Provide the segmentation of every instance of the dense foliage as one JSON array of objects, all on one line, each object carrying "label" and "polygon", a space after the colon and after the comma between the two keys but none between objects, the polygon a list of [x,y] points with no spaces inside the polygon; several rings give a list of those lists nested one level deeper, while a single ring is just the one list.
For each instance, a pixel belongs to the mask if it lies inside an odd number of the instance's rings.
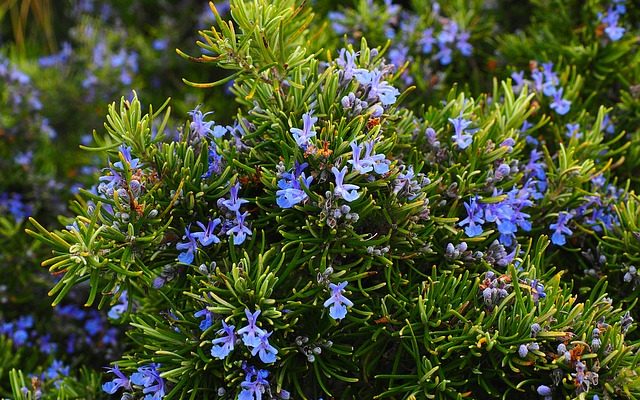
[{"label": "dense foliage", "polygon": [[[42,17],[49,1],[34,2],[22,21],[13,2],[0,3],[1,34],[11,39],[0,53],[0,211],[0,272],[4,278],[0,291],[0,395],[17,399],[113,397],[155,399],[425,398],[640,399],[639,341],[636,330],[640,250],[640,206],[637,170],[640,166],[640,58],[638,50],[640,11],[621,0],[584,2],[543,0],[527,2],[462,0],[454,2],[357,0],[349,3],[248,0],[203,4],[114,0],[99,6],[90,1],[71,2],[67,11],[48,10],[70,29],[55,33]],[[40,27],[29,34],[19,29],[25,21]],[[36,57],[55,44],[57,36],[60,50]]]}]

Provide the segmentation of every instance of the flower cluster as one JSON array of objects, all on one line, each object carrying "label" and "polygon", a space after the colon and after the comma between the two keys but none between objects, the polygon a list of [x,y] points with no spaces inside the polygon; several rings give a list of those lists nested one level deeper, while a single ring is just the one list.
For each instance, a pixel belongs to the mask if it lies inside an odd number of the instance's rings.
[{"label": "flower cluster", "polygon": [[109,394],[114,394],[121,388],[125,390],[124,395],[132,396],[137,391],[142,393],[144,400],[159,400],[165,397],[165,383],[159,372],[160,364],[151,364],[139,367],[136,372],[132,373],[128,378],[119,368],[117,364],[111,368],[107,368],[107,373],[111,373],[115,375],[114,379],[102,385],[103,391]]},{"label": "flower cluster", "polygon": [[308,163],[304,163],[300,164],[296,162],[294,169],[288,172],[284,172],[279,173],[278,187],[281,189],[276,192],[276,203],[282,208],[290,208],[308,199],[308,196],[305,192],[304,188],[309,188],[313,180],[313,176],[306,177],[304,170],[308,165]]},{"label": "flower cluster", "polygon": [[550,104],[550,108],[560,115],[564,115],[568,113],[571,106],[571,102],[563,97],[564,92],[564,88],[560,86],[560,79],[558,75],[554,70],[554,65],[551,61],[542,64],[542,70],[537,65],[537,63],[533,63],[531,67],[531,80],[525,80],[523,71],[512,72],[511,76],[513,83],[513,89],[515,93],[519,93],[526,84],[538,93],[543,95],[552,99]]},{"label": "flower cluster", "polygon": [[[341,103],[346,110],[357,106],[360,110],[368,107],[374,117],[379,117],[382,113],[385,107],[393,105],[400,94],[399,90],[386,81],[385,77],[394,67],[382,65],[378,68],[370,69],[358,68],[356,64],[356,59],[360,54],[348,49],[341,49],[338,57],[336,61],[341,79],[341,83],[346,86],[355,78],[359,85],[358,92],[364,94],[361,96],[351,96],[352,92],[342,98]],[[376,53],[372,53],[369,57],[373,58]]]},{"label": "flower cluster", "polygon": [[223,336],[217,338],[212,341],[213,346],[211,350],[211,355],[216,358],[221,359],[225,359],[234,348],[237,336],[241,336],[244,344],[250,350],[252,357],[258,355],[260,359],[263,363],[270,364],[275,362],[278,350],[269,343],[269,338],[273,332],[268,332],[257,326],[257,320],[261,310],[251,313],[250,309],[245,309],[245,313],[247,320],[247,325],[234,332],[235,326],[226,324],[225,321],[221,321],[223,327],[216,333]]},{"label": "flower cluster", "polygon": [[488,271],[485,275],[480,285],[480,293],[487,308],[491,310],[500,303],[503,299],[507,297],[512,286],[510,277],[505,275],[497,276],[492,271]]},{"label": "flower cluster", "polygon": [[24,201],[22,195],[18,193],[0,193],[0,211],[4,213],[8,213],[13,216],[16,221],[21,221],[32,214],[32,206]]},{"label": "flower cluster", "polygon": [[241,214],[240,209],[243,204],[248,203],[248,201],[238,197],[240,187],[240,183],[238,182],[230,186],[229,199],[224,198],[220,198],[217,204],[219,208],[225,215],[225,219],[217,218],[209,220],[206,225],[199,221],[195,222],[202,231],[192,232],[190,226],[185,227],[185,235],[181,238],[185,241],[176,244],[176,249],[182,251],[178,256],[178,261],[185,264],[192,264],[195,254],[200,246],[207,247],[211,245],[220,243],[220,239],[217,235],[224,235],[231,236],[234,245],[241,245],[246,239],[247,235],[252,235],[251,230],[247,226],[245,220],[249,214],[247,210]]},{"label": "flower cluster", "polygon": [[598,13],[598,18],[604,29],[604,31],[610,39],[615,42],[621,39],[626,30],[624,27],[618,25],[620,17],[626,13],[626,8],[625,4],[626,0],[614,0],[605,13]]},{"label": "flower cluster", "polygon": [[518,188],[515,187],[504,195],[501,190],[495,189],[492,197],[505,197],[502,201],[484,204],[479,202],[480,198],[477,196],[473,197],[469,202],[464,204],[467,212],[467,217],[458,223],[459,226],[465,226],[465,233],[470,237],[475,237],[483,234],[483,226],[486,222],[495,223],[500,234],[499,239],[500,243],[509,247],[513,245],[518,229],[521,229],[526,232],[531,231],[530,215],[522,211],[525,207],[529,207],[533,206],[534,191],[530,190],[526,187]]}]

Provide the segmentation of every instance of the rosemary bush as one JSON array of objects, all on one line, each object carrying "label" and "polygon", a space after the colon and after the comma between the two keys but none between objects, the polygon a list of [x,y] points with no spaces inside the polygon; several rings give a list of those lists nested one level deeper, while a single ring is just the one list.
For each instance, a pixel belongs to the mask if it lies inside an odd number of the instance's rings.
[{"label": "rosemary bush", "polygon": [[[198,49],[177,50],[184,59],[213,69],[211,75],[188,71],[184,77],[188,92],[207,93],[227,88],[237,107],[220,100],[196,102],[188,113],[163,100],[152,105],[135,93],[109,105],[103,130],[94,130],[92,144],[84,148],[105,163],[92,181],[75,196],[55,227],[43,217],[30,218],[25,232],[43,249],[43,265],[55,279],[49,292],[58,319],[80,319],[88,336],[102,339],[105,374],[74,363],[74,371],[56,362],[29,380],[27,368],[11,360],[14,347],[24,352],[34,322],[23,316],[0,326],[0,377],[9,366],[10,394],[15,399],[114,397],[154,399],[427,398],[634,399],[640,397],[638,341],[635,326],[640,236],[637,188],[638,115],[637,10],[627,10],[623,1],[589,2],[577,13],[565,2],[539,1],[528,3],[529,19],[507,2],[460,1],[445,5],[417,0],[406,6],[362,0],[331,11],[331,4],[317,4],[326,17],[293,0],[231,0],[227,18],[211,3],[215,25],[199,32]],[[84,304],[107,312],[64,304],[81,296]],[[19,229],[28,212],[5,225]]]}]

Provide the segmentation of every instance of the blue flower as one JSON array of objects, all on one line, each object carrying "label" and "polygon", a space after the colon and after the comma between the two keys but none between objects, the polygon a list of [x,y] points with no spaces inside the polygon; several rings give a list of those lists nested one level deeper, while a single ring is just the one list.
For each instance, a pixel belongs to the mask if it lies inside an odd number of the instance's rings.
[{"label": "blue flower", "polygon": [[51,366],[45,371],[44,376],[46,379],[53,380],[57,381],[53,383],[58,389],[61,382],[60,380],[64,377],[69,375],[70,368],[69,366],[65,366],[63,362],[59,360],[53,360]]},{"label": "blue flower", "polygon": [[551,388],[545,385],[541,385],[537,387],[537,393],[541,396],[551,396],[552,392]]},{"label": "blue flower", "polygon": [[527,345],[523,344],[522,344],[519,346],[518,353],[521,359],[522,358],[526,358],[528,354],[529,351],[528,350]]},{"label": "blue flower", "polygon": [[451,63],[452,59],[452,51],[446,44],[440,43],[439,43],[439,51],[435,56],[436,60],[437,60],[443,65],[447,65]]},{"label": "blue flower", "polygon": [[373,167],[363,160],[360,159],[360,153],[362,149],[355,140],[350,143],[352,150],[352,160],[349,160],[348,163],[352,164],[353,169],[357,171],[361,174],[364,174],[373,170]]},{"label": "blue flower", "polygon": [[303,121],[303,129],[295,128],[290,128],[290,132],[293,136],[296,143],[299,146],[303,149],[306,149],[310,144],[310,139],[317,135],[313,129],[313,125],[318,121],[318,117],[312,117],[312,111],[305,113],[302,115]]},{"label": "blue flower", "polygon": [[260,343],[260,338],[258,338],[266,332],[260,328],[256,326],[257,319],[261,312],[261,310],[257,310],[252,314],[249,309],[245,309],[245,314],[247,318],[247,326],[243,327],[237,331],[238,335],[242,335],[244,344],[249,347],[257,347]]},{"label": "blue flower", "polygon": [[222,203],[228,210],[238,212],[243,203],[248,203],[248,201],[244,199],[238,198],[238,192],[241,186],[239,182],[235,182],[237,183],[230,187],[230,199],[225,199]]},{"label": "blue flower", "polygon": [[202,232],[191,233],[193,237],[197,238],[201,245],[206,247],[213,243],[217,244],[221,241],[214,233],[215,228],[221,223],[221,219],[217,218],[209,221],[206,227],[199,221],[197,223],[201,228],[204,231]]},{"label": "blue flower", "polygon": [[176,244],[176,250],[185,250],[178,255],[178,261],[185,264],[192,264],[194,257],[194,252],[197,251],[198,246],[197,243],[197,238],[190,233],[189,227],[185,227],[185,234],[182,239],[187,241],[185,242]]},{"label": "blue flower", "polygon": [[536,69],[535,70],[531,72],[531,76],[534,82],[534,86],[536,91],[539,92],[543,92],[544,82],[544,75],[540,70]]},{"label": "blue flower", "polygon": [[[115,162],[113,165],[121,170],[127,170],[131,169],[134,170],[141,166],[138,158],[133,159],[131,155],[131,149],[129,146],[121,145],[119,148],[119,157],[121,161]],[[126,167],[124,166],[122,162],[126,163]]]},{"label": "blue flower", "polygon": [[352,160],[347,161],[352,165],[353,169],[357,171],[361,174],[365,174],[372,171],[372,170],[381,175],[387,173],[389,170],[389,162],[383,154],[374,154],[374,149],[375,141],[372,140],[365,143],[365,153],[361,159],[360,154],[363,149],[359,146],[355,140],[350,145],[352,149]]},{"label": "blue flower", "polygon": [[356,191],[359,189],[359,186],[351,184],[343,184],[344,178],[347,172],[347,168],[346,166],[339,170],[334,166],[332,168],[332,172],[335,176],[336,184],[334,191],[335,196],[343,199],[348,202],[351,202],[359,198],[360,194]]},{"label": "blue flower", "polygon": [[39,345],[40,351],[41,351],[46,354],[51,354],[55,353],[58,348],[57,344],[50,341],[51,339],[51,334],[47,334],[42,336],[39,338]]},{"label": "blue flower", "polygon": [[247,373],[245,379],[241,384],[242,390],[238,397],[238,400],[261,400],[264,393],[269,384],[269,382],[265,379],[269,376],[269,372],[265,370],[256,370],[253,366],[247,369]]},{"label": "blue flower", "polygon": [[272,363],[276,361],[276,354],[278,353],[277,349],[270,345],[268,339],[273,332],[268,333],[263,331],[259,337],[259,341],[258,345],[253,348],[251,352],[252,356],[258,355],[262,362],[267,363]]},{"label": "blue flower", "polygon": [[613,134],[615,131],[615,126],[612,121],[608,113],[605,113],[601,124],[601,129],[605,131],[605,132],[609,134]]},{"label": "blue flower", "polygon": [[131,390],[131,386],[130,381],[119,369],[117,365],[112,368],[107,368],[107,373],[112,373],[117,376],[111,381],[104,383],[102,386],[103,391],[109,394],[114,394],[121,387],[127,390]]},{"label": "blue flower", "polygon": [[277,182],[280,189],[276,193],[276,203],[282,208],[290,208],[306,200],[308,196],[303,189],[300,183],[300,178],[302,178],[302,182],[308,189],[313,179],[313,175],[307,178],[303,170],[309,165],[306,163],[300,164],[296,161],[295,171],[283,173],[282,178]]},{"label": "blue flower", "polygon": [[218,336],[224,334],[227,335],[217,338],[212,341],[213,346],[211,350],[211,355],[216,358],[221,359],[226,358],[230,352],[234,349],[234,345],[236,340],[236,336],[234,330],[235,326],[231,325],[227,325],[222,319],[222,325],[224,327],[217,332]]},{"label": "blue flower", "polygon": [[363,161],[372,166],[375,173],[381,175],[386,174],[389,170],[389,162],[386,158],[384,154],[374,154],[374,149],[375,141],[371,140],[367,142],[366,141],[365,146],[366,152]]},{"label": "blue flower", "polygon": [[346,281],[338,284],[338,285],[332,283],[328,284],[331,291],[331,297],[323,303],[325,308],[329,307],[329,314],[333,319],[338,320],[345,318],[347,311],[347,307],[353,306],[353,303],[343,295],[345,287],[348,285]]},{"label": "blue flower", "polygon": [[552,236],[552,240],[553,244],[560,246],[564,245],[566,242],[565,235],[571,236],[573,233],[570,229],[565,226],[568,221],[572,218],[572,215],[566,212],[560,212],[558,216],[557,222],[550,225],[550,227],[554,232]]},{"label": "blue flower", "polygon": [[619,15],[616,9],[610,7],[607,12],[605,17],[600,19],[605,26],[604,32],[609,36],[612,41],[617,41],[621,39],[625,32],[625,28],[618,26],[619,19]]},{"label": "blue flower", "polygon": [[125,289],[120,295],[119,299],[119,304],[114,305],[108,312],[108,317],[115,320],[121,318],[122,314],[127,310],[128,306],[128,301],[127,292]]},{"label": "blue flower", "polygon": [[461,116],[454,118],[449,118],[449,122],[453,125],[454,129],[454,136],[451,138],[461,151],[465,149],[472,144],[472,135],[475,131],[464,132],[471,125],[471,121],[465,119]]},{"label": "blue flower", "polygon": [[107,173],[99,178],[99,182],[103,182],[107,189],[112,189],[117,186],[120,186],[124,181],[124,179],[120,172],[116,170],[113,166],[102,169]]},{"label": "blue flower", "polygon": [[232,223],[236,224],[226,231],[226,235],[233,235],[233,241],[234,245],[241,245],[245,240],[247,235],[252,235],[252,231],[245,225],[245,220],[249,213],[245,211],[242,215],[236,210],[236,218]]},{"label": "blue flower", "polygon": [[195,313],[194,312],[194,317],[198,318],[205,317],[205,319],[201,321],[199,327],[201,331],[204,331],[210,327],[213,323],[213,313],[206,308],[200,310]]},{"label": "blue flower", "polygon": [[530,284],[532,297],[535,303],[537,304],[540,298],[545,298],[546,296],[544,285],[541,283],[536,279],[535,279],[530,282]]},{"label": "blue flower", "polygon": [[466,31],[460,31],[457,37],[457,41],[456,46],[463,56],[467,57],[472,56],[473,46],[467,42],[470,37],[470,33]]},{"label": "blue flower", "polygon": [[213,173],[220,174],[222,171],[222,156],[218,154],[216,150],[217,148],[215,143],[210,143],[208,153],[208,170],[200,177],[203,179],[210,177]]},{"label": "blue flower", "polygon": [[477,202],[479,198],[477,195],[471,198],[469,203],[464,203],[467,213],[467,217],[458,223],[459,226],[469,225],[465,229],[465,233],[470,237],[475,237],[481,235],[483,231],[482,226],[485,222],[483,218],[483,210]]},{"label": "blue flower", "polygon": [[130,380],[132,384],[144,387],[143,392],[145,395],[144,400],[159,400],[163,398],[165,394],[165,387],[164,380],[161,378],[157,369],[161,366],[158,364],[151,364],[148,366],[143,366],[138,368],[138,372],[132,374]]},{"label": "blue flower", "polygon": [[558,114],[563,115],[567,113],[570,109],[571,102],[568,100],[562,98],[563,92],[563,88],[559,88],[553,92],[554,101],[550,104],[550,108],[555,110]]},{"label": "blue flower", "polygon": [[521,91],[524,85],[524,71],[520,70],[521,71],[513,72],[511,75],[513,92],[517,94]]},{"label": "blue flower", "polygon": [[422,51],[424,54],[428,54],[432,52],[433,44],[437,43],[436,42],[435,38],[433,36],[433,28],[428,28],[423,31],[423,32],[421,37],[418,42],[418,45],[422,46]]}]

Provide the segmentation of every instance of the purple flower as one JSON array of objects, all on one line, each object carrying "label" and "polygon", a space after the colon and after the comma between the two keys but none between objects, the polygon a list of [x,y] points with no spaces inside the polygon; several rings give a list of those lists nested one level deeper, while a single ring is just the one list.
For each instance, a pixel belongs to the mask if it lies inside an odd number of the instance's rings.
[{"label": "purple flower", "polygon": [[107,373],[112,373],[116,375],[116,378],[109,382],[104,383],[102,386],[103,391],[109,394],[114,394],[121,387],[127,390],[131,390],[131,385],[129,380],[119,369],[117,365],[112,368],[107,368]]},{"label": "purple flower", "polygon": [[568,100],[562,98],[563,92],[563,88],[559,88],[553,92],[554,101],[550,104],[550,108],[554,109],[557,113],[561,115],[565,115],[570,109],[571,102]]},{"label": "purple flower", "polygon": [[454,129],[454,136],[451,138],[461,151],[465,149],[472,144],[472,135],[475,131],[464,132],[471,125],[471,121],[465,119],[461,116],[454,118],[449,118],[449,122],[453,125]]},{"label": "purple flower", "polygon": [[360,158],[362,147],[358,145],[355,139],[351,144],[353,159],[348,161],[348,163],[352,164],[353,169],[357,171],[361,174],[365,174],[373,170],[378,174],[386,174],[389,170],[388,162],[383,154],[374,154],[374,149],[375,141],[373,140],[365,143],[365,153],[362,158]]},{"label": "purple flower", "polygon": [[109,167],[102,169],[108,174],[99,177],[99,181],[103,182],[101,186],[104,184],[107,189],[112,189],[120,185],[125,181],[121,174],[112,166]]},{"label": "purple flower", "polygon": [[242,328],[237,331],[237,334],[243,336],[243,341],[245,345],[252,348],[260,345],[260,336],[266,332],[260,328],[256,326],[257,319],[261,312],[261,310],[257,310],[252,314],[249,309],[245,309],[245,314],[247,318],[247,326]]},{"label": "purple flower", "polygon": [[443,30],[438,34],[438,40],[439,44],[443,44],[452,43],[455,41],[456,34],[458,33],[458,26],[456,22],[451,21],[443,26]]},{"label": "purple flower", "polygon": [[540,70],[536,69],[531,72],[531,76],[533,80],[535,89],[538,92],[543,92],[544,82],[544,75]]},{"label": "purple flower", "polygon": [[221,223],[221,219],[217,218],[209,221],[206,227],[199,221],[197,223],[201,228],[204,231],[202,232],[191,233],[193,237],[197,238],[201,245],[205,247],[213,243],[217,244],[221,241],[214,233],[215,228]]},{"label": "purple flower", "polygon": [[467,213],[467,218],[459,222],[458,225],[461,226],[468,225],[465,229],[465,233],[470,237],[475,237],[481,235],[483,231],[482,224],[485,222],[483,218],[483,210],[477,202],[479,198],[477,195],[471,198],[469,203],[464,203]]},{"label": "purple flower", "polygon": [[463,56],[468,57],[472,55],[473,46],[467,42],[470,37],[470,33],[466,31],[460,31],[460,32],[457,37],[458,41],[456,44],[456,46]]},{"label": "purple flower", "polygon": [[253,348],[251,352],[252,356],[258,355],[262,362],[267,363],[272,363],[276,361],[276,354],[278,353],[277,349],[269,344],[268,339],[273,332],[268,333],[263,331],[259,337],[259,341],[258,345]]},{"label": "purple flower", "polygon": [[342,198],[347,202],[351,202],[357,199],[360,195],[357,191],[359,188],[359,186],[351,184],[343,184],[344,178],[347,172],[347,168],[346,166],[339,170],[334,166],[332,168],[332,172],[335,176],[336,181],[336,185],[334,189],[334,196]]},{"label": "purple flower", "polygon": [[211,355],[216,358],[221,359],[226,358],[230,352],[234,349],[234,345],[236,340],[236,336],[234,330],[235,327],[232,325],[228,325],[222,320],[222,325],[224,327],[217,332],[218,336],[224,334],[227,335],[217,338],[212,341],[213,346],[211,350]]},{"label": "purple flower", "polygon": [[345,281],[338,284],[338,285],[332,283],[328,284],[331,291],[331,297],[324,302],[324,306],[325,308],[329,307],[329,314],[333,319],[338,320],[345,318],[347,311],[347,307],[353,306],[353,304],[350,300],[343,296],[344,290],[347,285],[347,281]]},{"label": "purple flower", "polygon": [[553,244],[560,246],[564,245],[566,242],[565,235],[571,236],[573,233],[570,229],[565,226],[568,221],[572,218],[572,215],[566,212],[560,212],[558,216],[557,222],[550,225],[550,227],[554,232],[552,236],[552,240]]},{"label": "purple flower", "polygon": [[236,218],[232,223],[236,224],[226,231],[226,235],[233,235],[233,241],[234,245],[241,245],[245,240],[248,235],[252,235],[252,231],[245,225],[245,220],[249,213],[245,211],[242,215],[236,210]]},{"label": "purple flower", "polygon": [[10,195],[6,193],[0,193],[0,211],[4,211],[2,210],[5,209],[18,221],[19,221],[30,215],[32,211],[31,206],[22,201],[22,195],[18,193],[13,193]]},{"label": "purple flower", "polygon": [[368,93],[367,100],[372,101],[378,100],[385,106],[394,104],[400,93],[398,89],[392,86],[386,81],[382,80],[383,72],[377,70],[369,71],[361,69],[357,71],[356,77],[360,84],[368,88]]},{"label": "purple flower", "polygon": [[217,148],[214,142],[209,144],[208,157],[208,170],[200,177],[203,179],[210,177],[213,173],[220,174],[222,171],[222,156],[217,153]]},{"label": "purple flower", "polygon": [[422,51],[424,54],[428,54],[432,52],[433,44],[437,43],[436,42],[435,38],[433,36],[433,28],[428,28],[424,30],[420,39],[418,42],[418,45],[422,46]]},{"label": "purple flower", "polygon": [[569,123],[564,126],[567,128],[566,136],[570,138],[574,137],[578,139],[582,138],[582,133],[579,132],[580,126],[579,122],[574,124]]},{"label": "purple flower", "polygon": [[439,43],[439,51],[435,56],[436,60],[437,60],[443,65],[447,65],[451,63],[452,59],[452,51],[449,47],[442,43]]},{"label": "purple flower", "polygon": [[189,112],[192,117],[192,121],[190,125],[190,128],[193,133],[195,133],[198,138],[203,138],[210,134],[217,138],[222,137],[227,131],[225,127],[221,126],[216,126],[214,121],[205,121],[205,117],[214,112],[203,113],[199,110],[200,106],[199,104],[195,109]]},{"label": "purple flower", "polygon": [[197,237],[190,233],[189,227],[185,227],[185,234],[182,239],[187,241],[185,242],[176,244],[176,249],[181,251],[184,250],[183,252],[178,255],[178,261],[185,264],[192,264],[194,257],[194,252],[197,251],[198,246],[197,241]]},{"label": "purple flower", "polygon": [[222,203],[228,210],[238,212],[243,203],[248,203],[248,201],[244,199],[238,198],[238,192],[241,186],[239,182],[235,182],[237,183],[230,187],[230,199],[225,199]]},{"label": "purple flower", "polygon": [[309,141],[317,135],[313,129],[313,125],[318,121],[318,117],[312,117],[312,111],[305,113],[302,115],[303,121],[303,129],[295,128],[290,128],[290,132],[291,132],[298,146],[305,150],[309,144],[310,145]]},{"label": "purple flower", "polygon": [[343,70],[342,77],[342,81],[351,81],[354,75],[357,68],[355,63],[355,59],[358,53],[343,48],[340,49],[338,58],[336,60],[337,65]]},{"label": "purple flower", "polygon": [[526,358],[526,355],[527,357],[529,351],[528,350],[527,346],[524,344],[522,344],[519,346],[518,353],[521,359],[522,358]]},{"label": "purple flower", "polygon": [[417,174],[417,178],[412,165],[407,166],[403,165],[400,168],[401,172],[399,172],[393,183],[394,185],[393,193],[399,196],[405,196],[410,200],[414,200],[419,195],[425,185],[426,186],[432,182],[421,173]]}]

